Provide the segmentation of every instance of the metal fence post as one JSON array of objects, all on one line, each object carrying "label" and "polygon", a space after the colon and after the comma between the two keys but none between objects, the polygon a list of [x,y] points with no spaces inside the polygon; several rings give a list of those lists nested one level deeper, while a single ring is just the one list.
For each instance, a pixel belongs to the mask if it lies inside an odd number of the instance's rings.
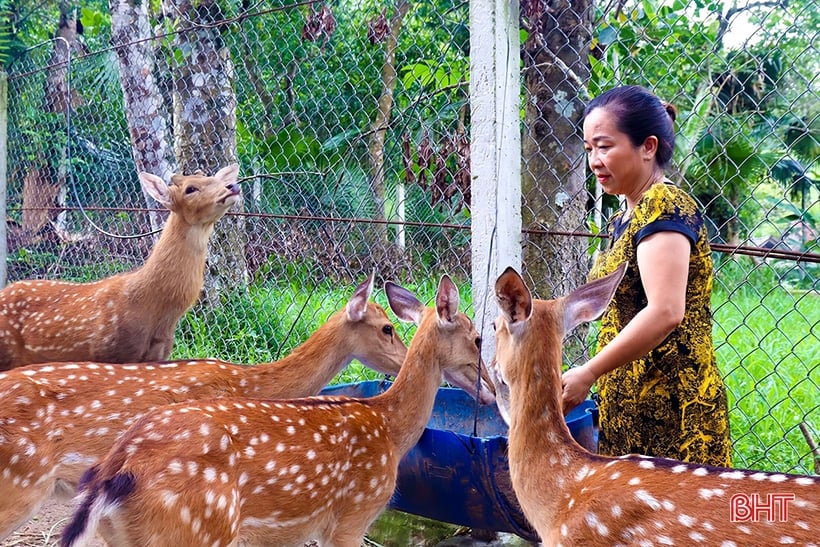
[{"label": "metal fence post", "polygon": [[474,317],[483,340],[484,361],[491,359],[495,343],[491,326],[495,315],[495,305],[490,300],[495,279],[509,265],[521,270],[521,141],[519,125],[519,103],[520,99],[518,3],[507,0],[471,0],[470,5],[470,80],[472,201],[471,215],[472,239],[472,272]]},{"label": "metal fence post", "polygon": [[0,215],[2,215],[0,226],[0,287],[5,286],[7,278],[7,222],[6,201],[7,179],[7,119],[8,107],[7,86],[8,79],[6,71],[0,71]]}]

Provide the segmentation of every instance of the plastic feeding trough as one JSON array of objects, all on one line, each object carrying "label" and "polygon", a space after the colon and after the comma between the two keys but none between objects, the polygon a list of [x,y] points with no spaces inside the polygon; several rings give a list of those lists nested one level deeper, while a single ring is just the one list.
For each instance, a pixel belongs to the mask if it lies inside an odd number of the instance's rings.
[{"label": "plastic feeding trough", "polygon": [[[523,514],[512,489],[507,457],[507,427],[495,405],[477,406],[472,398],[461,389],[439,388],[432,416],[419,441],[400,463],[396,488],[389,507],[405,512],[476,529],[511,532],[533,542],[539,540]],[[571,412],[566,419],[571,434],[579,444],[594,452],[597,447],[597,409],[593,401],[586,401]],[[367,381],[328,387],[321,394],[359,397],[373,397],[388,389],[392,383],[387,381]]]}]

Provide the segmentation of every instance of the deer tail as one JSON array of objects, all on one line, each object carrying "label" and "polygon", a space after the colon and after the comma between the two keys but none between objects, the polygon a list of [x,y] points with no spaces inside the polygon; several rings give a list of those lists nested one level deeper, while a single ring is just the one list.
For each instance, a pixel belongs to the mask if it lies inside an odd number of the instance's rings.
[{"label": "deer tail", "polygon": [[98,467],[93,467],[86,472],[81,480],[82,500],[69,523],[62,532],[61,547],[71,547],[85,544],[93,538],[100,519],[105,516],[109,515],[134,491],[136,484],[135,476],[130,472],[121,472],[106,480],[101,480],[97,477]]}]

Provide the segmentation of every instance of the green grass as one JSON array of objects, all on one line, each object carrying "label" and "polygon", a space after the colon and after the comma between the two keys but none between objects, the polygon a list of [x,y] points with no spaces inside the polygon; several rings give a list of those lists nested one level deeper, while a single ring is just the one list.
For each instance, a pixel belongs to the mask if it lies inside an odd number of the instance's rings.
[{"label": "green grass", "polygon": [[[718,364],[727,381],[736,467],[786,472],[813,473],[813,461],[798,425],[803,421],[816,436],[820,429],[820,347],[817,341],[820,324],[820,296],[813,292],[793,293],[781,286],[771,269],[753,270],[732,264],[722,264],[713,295],[714,333]],[[281,358],[306,339],[331,314],[345,305],[355,288],[355,283],[313,282],[309,273],[293,269],[287,279],[261,281],[245,292],[225,296],[222,309],[210,310],[199,306],[184,316],[177,333],[173,358],[210,356],[243,363],[269,362]],[[334,379],[334,383],[359,381],[378,378],[378,374],[355,362]],[[429,277],[423,284],[405,284],[426,304],[432,304],[438,279]],[[388,310],[400,336],[409,344],[416,326],[402,323]],[[470,286],[465,281],[455,280],[460,287],[462,311],[472,309]],[[374,299],[387,309],[386,297],[379,281]]]},{"label": "green grass", "polygon": [[727,284],[715,291],[713,299],[714,331],[717,359],[728,386],[733,443],[735,448],[734,466],[738,467],[804,473],[813,473],[813,462],[808,445],[799,428],[803,421],[816,436],[820,422],[820,346],[817,341],[820,324],[820,296],[813,292],[793,293],[752,273],[745,283]]}]

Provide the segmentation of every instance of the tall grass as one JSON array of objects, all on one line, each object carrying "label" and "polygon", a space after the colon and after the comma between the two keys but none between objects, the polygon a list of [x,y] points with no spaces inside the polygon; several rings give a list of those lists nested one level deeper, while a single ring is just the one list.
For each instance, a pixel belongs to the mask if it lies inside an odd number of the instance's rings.
[{"label": "tall grass", "polygon": [[[713,295],[714,337],[718,364],[727,382],[734,453],[734,466],[784,472],[812,473],[813,461],[799,427],[803,421],[816,433],[820,424],[820,346],[817,342],[820,326],[820,296],[813,292],[793,293],[781,285],[773,270],[728,262],[720,265]],[[184,317],[178,330],[173,357],[216,357],[240,363],[269,362],[282,357],[303,341],[334,312],[344,306],[360,280],[345,285],[330,281],[313,282],[309,273],[292,269],[287,278],[258,282],[246,292],[228,295],[221,310],[195,309]],[[334,383],[359,381],[377,378],[378,374],[355,362],[335,379]],[[404,285],[427,304],[432,304],[438,280],[430,278],[417,285]],[[468,281],[456,280],[461,290],[462,310],[473,309]],[[388,309],[400,336],[409,344],[415,326],[398,322]],[[373,297],[381,305],[388,308],[380,282]]]},{"label": "tall grass", "polygon": [[714,335],[718,364],[727,382],[734,449],[734,466],[786,472],[813,473],[813,460],[808,445],[799,428],[802,421],[816,434],[820,425],[820,345],[818,339],[820,324],[820,296],[815,292],[791,292],[781,285],[771,269],[741,261],[722,264],[713,295]]}]

